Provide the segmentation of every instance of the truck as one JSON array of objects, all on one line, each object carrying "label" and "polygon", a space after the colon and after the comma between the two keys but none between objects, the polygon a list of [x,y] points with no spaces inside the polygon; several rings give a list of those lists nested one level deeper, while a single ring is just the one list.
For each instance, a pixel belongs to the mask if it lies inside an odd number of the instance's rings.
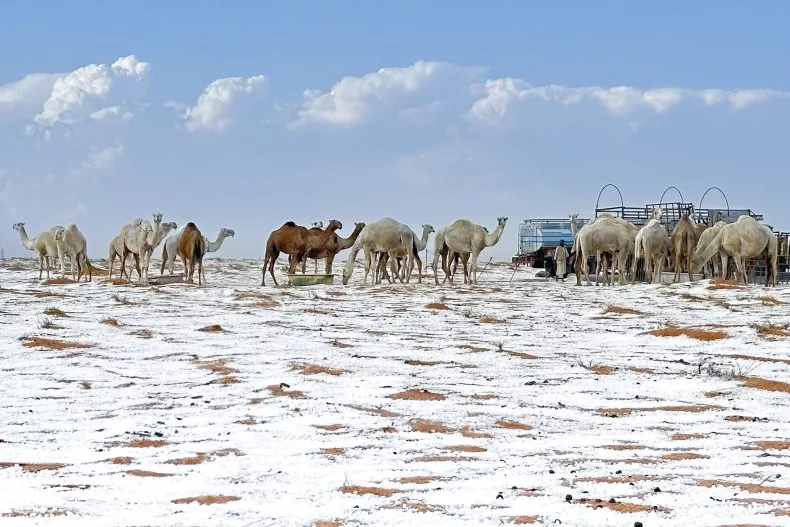
[{"label": "truck", "polygon": [[[549,276],[553,275],[555,250],[562,239],[569,253],[573,245],[573,231],[570,218],[561,219],[553,218],[539,218],[537,219],[526,219],[519,224],[518,235],[518,245],[517,254],[511,258],[514,265],[528,265],[534,268],[545,268]],[[587,219],[578,218],[576,223],[578,229],[587,223]]]}]

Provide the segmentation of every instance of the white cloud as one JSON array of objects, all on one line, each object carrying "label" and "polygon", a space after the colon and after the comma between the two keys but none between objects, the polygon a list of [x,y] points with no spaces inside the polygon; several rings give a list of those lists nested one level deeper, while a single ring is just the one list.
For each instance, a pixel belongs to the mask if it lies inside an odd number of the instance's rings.
[{"label": "white cloud", "polygon": [[112,117],[118,117],[124,120],[131,120],[133,117],[133,113],[118,105],[113,105],[115,106],[106,107],[91,113],[89,118],[96,120],[103,120]]},{"label": "white cloud", "polygon": [[85,173],[93,171],[102,171],[107,170],[113,166],[118,158],[124,153],[124,148],[122,144],[115,146],[94,150],[89,154],[87,159],[83,162],[79,173]]},{"label": "white cloud", "polygon": [[52,89],[52,87],[60,75],[56,74],[52,74],[32,73],[17,81],[0,86],[0,108],[5,105],[11,106],[27,102],[43,102],[48,96]]},{"label": "white cloud", "polygon": [[55,81],[48,99],[44,103],[42,109],[34,118],[35,122],[43,126],[51,126],[59,122],[70,124],[81,118],[78,112],[90,100],[105,100],[119,79],[126,78],[135,81],[143,80],[150,71],[150,64],[139,60],[133,55],[121,57],[110,67],[105,64],[91,64],[77,69],[66,75],[60,77]]},{"label": "white cloud", "polygon": [[[214,81],[206,87],[194,106],[187,108],[184,116],[187,120],[186,127],[188,131],[208,130],[216,132],[223,132],[233,120],[229,114],[233,104],[240,94],[253,94],[263,90],[268,86],[268,81],[264,75],[257,75],[248,78],[240,77],[221,78]],[[171,103],[169,107],[177,107]]]},{"label": "white cloud", "polygon": [[472,120],[492,125],[502,125],[505,117],[515,103],[530,99],[540,100],[568,105],[589,101],[597,102],[616,115],[625,116],[641,110],[651,110],[660,115],[678,104],[688,101],[700,101],[710,106],[728,103],[733,109],[740,109],[755,104],[783,98],[790,98],[790,93],[766,89],[723,90],[719,89],[696,90],[681,88],[662,88],[645,90],[626,86],[618,86],[607,88],[594,86],[586,87],[570,87],[559,85],[533,86],[520,79],[512,78],[488,79],[484,84],[475,86],[472,91],[483,96],[474,102],[466,116]]},{"label": "white cloud", "polygon": [[334,85],[329,92],[323,93],[317,90],[308,90],[303,93],[303,100],[296,121],[292,123],[292,127],[298,127],[313,122],[342,126],[353,126],[362,122],[375,103],[387,103],[401,96],[411,94],[424,89],[431,81],[459,74],[467,79],[481,72],[479,68],[462,68],[445,62],[425,61],[417,61],[412,66],[395,68],[384,68],[360,77],[346,76]]}]

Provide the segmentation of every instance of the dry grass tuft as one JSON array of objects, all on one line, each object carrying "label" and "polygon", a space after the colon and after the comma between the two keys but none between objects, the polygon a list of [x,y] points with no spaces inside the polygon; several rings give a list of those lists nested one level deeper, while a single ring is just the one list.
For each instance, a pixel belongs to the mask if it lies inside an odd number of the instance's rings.
[{"label": "dry grass tuft", "polygon": [[47,279],[42,282],[43,285],[61,285],[76,284],[73,280],[66,278],[50,278],[52,279]]},{"label": "dry grass tuft", "polygon": [[443,478],[436,476],[411,476],[409,477],[404,477],[397,480],[399,483],[406,484],[426,484],[430,483],[434,481],[442,480]]},{"label": "dry grass tuft", "polygon": [[142,339],[150,339],[154,336],[153,335],[151,331],[147,329],[141,329],[130,332],[129,335],[132,335]]},{"label": "dry grass tuft", "polygon": [[469,350],[470,352],[474,352],[476,353],[488,351],[488,349],[484,347],[470,345],[468,344],[458,345],[459,349],[460,348]]},{"label": "dry grass tuft", "polygon": [[396,502],[384,506],[383,509],[396,509],[409,510],[422,513],[431,512],[442,512],[445,510],[443,506],[429,504],[422,502],[409,500],[404,498]]},{"label": "dry grass tuft", "polygon": [[683,328],[672,326],[668,326],[668,327],[647,332],[644,334],[660,337],[672,337],[685,336],[703,341],[713,341],[723,339],[727,337],[727,333],[720,330],[707,330],[692,328]]},{"label": "dry grass tuft", "polygon": [[595,413],[608,417],[623,417],[635,412],[650,412],[659,411],[676,412],[697,413],[711,410],[720,409],[720,407],[712,405],[679,405],[675,406],[646,407],[640,408],[598,408]]},{"label": "dry grass tuft", "polygon": [[494,424],[500,428],[518,430],[532,430],[532,426],[527,424],[509,420],[499,420]]},{"label": "dry grass tuft", "polygon": [[251,292],[236,292],[234,295],[234,299],[238,301],[245,300],[254,300],[251,306],[270,309],[273,308],[278,307],[280,304],[275,298],[268,294]]},{"label": "dry grass tuft", "polygon": [[426,305],[426,308],[436,310],[445,310],[449,309],[447,305],[443,303],[433,302],[435,303],[430,303]]},{"label": "dry grass tuft", "polygon": [[41,322],[39,326],[41,329],[54,330],[63,329],[63,327],[56,324],[51,320],[51,319],[47,318]]},{"label": "dry grass tuft", "polygon": [[481,323],[488,324],[501,324],[505,322],[506,321],[490,316],[483,316],[480,320]]},{"label": "dry grass tuft", "polygon": [[198,362],[198,368],[206,369],[214,373],[221,375],[229,375],[239,373],[239,371],[233,368],[228,366],[226,359],[218,359],[213,361],[203,362]]},{"label": "dry grass tuft", "polygon": [[118,320],[113,318],[105,318],[101,320],[101,323],[108,325],[115,326],[119,326],[120,324]]},{"label": "dry grass tuft", "polygon": [[707,288],[709,290],[722,290],[741,289],[745,286],[738,282],[739,281],[718,278],[712,278]]},{"label": "dry grass tuft", "polygon": [[51,307],[44,310],[43,314],[50,316],[51,316],[62,318],[66,318],[70,315],[68,315],[63,311],[55,307]]},{"label": "dry grass tuft", "polygon": [[87,390],[92,389],[92,384],[87,381],[82,381],[80,384],[82,388]]},{"label": "dry grass tuft", "polygon": [[311,425],[314,427],[323,430],[331,432],[337,431],[343,428],[345,426],[341,424],[331,424],[329,425]]},{"label": "dry grass tuft", "polygon": [[129,457],[115,457],[110,460],[111,464],[124,465],[128,465],[132,463],[133,458]]},{"label": "dry grass tuft", "polygon": [[444,395],[423,389],[411,389],[387,396],[389,398],[399,400],[409,400],[432,401],[441,401],[447,399]]},{"label": "dry grass tuft", "polygon": [[343,523],[339,520],[319,520],[314,523],[314,527],[341,527]]},{"label": "dry grass tuft", "polygon": [[516,516],[514,517],[510,517],[503,520],[506,523],[510,523],[518,525],[521,524],[533,524],[537,523],[538,516]]},{"label": "dry grass tuft", "polygon": [[54,517],[65,516],[74,512],[67,509],[47,507],[49,508],[35,510],[31,509],[13,509],[9,512],[3,513],[2,517]]},{"label": "dry grass tuft", "polygon": [[364,412],[369,413],[383,417],[400,417],[401,414],[381,408],[367,407],[359,405],[347,405],[348,407]]},{"label": "dry grass tuft", "polygon": [[227,330],[224,330],[221,326],[217,324],[213,324],[213,325],[206,326],[198,329],[197,331],[205,332],[207,333],[220,332],[224,332]]},{"label": "dry grass tuft", "polygon": [[498,396],[494,394],[473,394],[470,398],[477,400],[489,400],[498,398]]},{"label": "dry grass tuft", "polygon": [[534,355],[522,352],[510,351],[505,351],[508,355],[514,357],[526,360],[534,360],[540,358]]},{"label": "dry grass tuft", "polygon": [[677,441],[681,441],[695,439],[701,439],[707,437],[707,434],[691,433],[676,433],[671,436],[671,439]]},{"label": "dry grass tuft", "polygon": [[181,458],[175,458],[164,462],[168,464],[179,465],[194,465],[201,464],[209,459],[208,455],[204,453],[199,453],[194,456]]},{"label": "dry grass tuft", "polygon": [[593,372],[599,375],[609,375],[618,369],[612,366],[607,366],[599,364],[590,364],[586,365],[582,363],[579,364],[585,369]]},{"label": "dry grass tuft", "polygon": [[205,496],[189,497],[172,500],[171,502],[175,504],[187,504],[196,503],[203,505],[223,504],[240,500],[240,498],[236,496],[210,495]]},{"label": "dry grass tuft", "polygon": [[480,459],[475,457],[465,456],[457,456],[435,455],[424,455],[412,459],[411,461],[416,462],[459,462],[474,461]]},{"label": "dry grass tuft", "polygon": [[350,486],[344,486],[339,489],[339,491],[346,494],[367,495],[371,495],[383,497],[390,497],[400,492],[399,490],[376,487]]},{"label": "dry grass tuft", "polygon": [[310,375],[325,374],[333,376],[339,376],[343,374],[343,370],[336,369],[325,366],[310,364],[294,364],[291,369],[299,372],[304,375]]},{"label": "dry grass tuft", "polygon": [[139,438],[130,441],[123,446],[134,448],[151,448],[160,447],[165,445],[168,443],[164,440],[159,439]]},{"label": "dry grass tuft", "polygon": [[21,337],[20,340],[22,340],[25,347],[34,348],[45,348],[55,350],[78,349],[84,349],[89,348],[92,346],[83,343],[69,342],[60,340],[37,337]]},{"label": "dry grass tuft", "polygon": [[479,439],[492,438],[493,434],[481,432],[476,432],[472,430],[468,427],[461,427],[458,431],[463,437],[475,439]]},{"label": "dry grass tuft", "polygon": [[756,298],[764,305],[771,305],[773,306],[786,304],[788,303],[770,296],[761,296]]},{"label": "dry grass tuft", "polygon": [[709,456],[693,452],[673,452],[661,456],[662,459],[673,461],[691,460],[698,459],[705,459],[709,458]]},{"label": "dry grass tuft", "polygon": [[786,450],[790,449],[790,441],[758,441],[754,444],[759,448],[765,450]]},{"label": "dry grass tuft", "polygon": [[296,390],[285,390],[291,386],[284,383],[277,385],[271,385],[267,387],[267,390],[274,396],[294,398],[305,398],[303,392]]},{"label": "dry grass tuft", "polygon": [[761,390],[779,392],[790,393],[790,383],[770,380],[757,377],[747,377],[743,383],[742,386]]},{"label": "dry grass tuft", "polygon": [[335,340],[331,341],[330,344],[331,345],[338,348],[344,349],[352,347],[352,345],[338,341],[336,338]]},{"label": "dry grass tuft", "polygon": [[409,359],[404,361],[405,364],[413,366],[433,366],[437,365],[441,363],[440,361],[425,361],[413,359]]},{"label": "dry grass tuft", "polygon": [[636,309],[625,307],[613,305],[609,305],[604,309],[603,314],[618,314],[641,315],[647,314]]},{"label": "dry grass tuft", "polygon": [[473,445],[455,445],[446,447],[446,449],[452,451],[456,452],[477,453],[484,452],[488,450],[484,448],[479,446]]},{"label": "dry grass tuft", "polygon": [[0,462],[0,469],[11,468],[18,465],[24,472],[33,473],[42,472],[40,471],[58,470],[67,466],[66,464],[56,463],[22,463],[4,462]]},{"label": "dry grass tuft", "polygon": [[790,329],[786,326],[779,326],[771,324],[758,324],[754,326],[758,335],[768,340],[775,340],[778,338],[790,337]]},{"label": "dry grass tuft", "polygon": [[151,471],[139,470],[127,470],[126,473],[133,476],[140,477],[152,477],[156,478],[167,477],[173,476],[175,474],[167,473],[163,473]]},{"label": "dry grass tuft", "polygon": [[332,447],[334,448],[321,448],[320,451],[321,454],[326,455],[336,456],[341,455],[345,452],[345,448]]},{"label": "dry grass tuft", "polygon": [[419,419],[411,419],[408,424],[410,425],[412,431],[423,433],[453,433],[453,429],[441,423],[434,421]]},{"label": "dry grass tuft", "polygon": [[241,382],[238,378],[234,376],[228,375],[229,376],[224,376],[214,380],[210,381],[209,384],[220,384],[224,385],[235,384]]}]

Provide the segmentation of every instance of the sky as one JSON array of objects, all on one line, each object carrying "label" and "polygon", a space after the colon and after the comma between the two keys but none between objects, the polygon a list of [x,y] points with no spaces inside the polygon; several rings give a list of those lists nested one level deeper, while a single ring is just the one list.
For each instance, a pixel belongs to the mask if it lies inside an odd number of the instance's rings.
[{"label": "sky", "polygon": [[[527,218],[593,215],[599,190],[610,182],[621,190],[626,207],[658,202],[667,187],[678,187],[685,201],[698,205],[706,188],[719,186],[733,208],[751,208],[777,229],[789,230],[790,72],[788,68],[790,3],[777,1],[663,2],[589,1],[375,1],[201,2],[143,0],[132,3],[41,0],[0,6],[0,205],[0,246],[7,256],[30,256],[11,224],[24,221],[30,237],[54,225],[76,223],[87,238],[91,258],[105,258],[110,241],[127,222],[162,212],[164,221],[193,222],[213,240],[221,226],[237,232],[215,256],[261,258],[268,234],[290,219],[307,227],[314,221],[340,220],[346,237],[358,222],[393,217],[420,233],[423,223],[439,228],[463,217],[493,230],[500,215],[510,218],[500,242],[482,255],[507,259],[516,252],[518,223]],[[725,207],[724,198],[714,190],[705,197],[704,208]],[[599,206],[619,206],[618,194],[607,187]],[[680,200],[671,189],[663,201]]]}]

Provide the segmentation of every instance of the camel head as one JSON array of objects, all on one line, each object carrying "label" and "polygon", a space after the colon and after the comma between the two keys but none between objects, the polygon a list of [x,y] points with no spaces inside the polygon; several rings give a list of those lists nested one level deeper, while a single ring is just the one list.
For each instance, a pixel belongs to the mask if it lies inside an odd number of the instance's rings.
[{"label": "camel head", "polygon": [[227,237],[234,237],[236,232],[232,229],[225,228],[221,228],[220,232],[220,236]]},{"label": "camel head", "polygon": [[569,215],[571,222],[576,223],[578,219],[579,214],[578,213],[574,213]]},{"label": "camel head", "polygon": [[[178,228],[177,224],[174,222],[168,222],[161,225],[161,229],[165,232],[169,232]],[[160,222],[161,220],[161,214],[160,216]]]},{"label": "camel head", "polygon": [[63,242],[63,241],[65,230],[62,226],[58,226],[52,229],[52,231],[54,235],[54,239],[57,241]]},{"label": "camel head", "polygon": [[331,229],[329,228],[334,228],[334,230],[342,230],[343,227],[342,222],[338,221],[340,220],[332,219],[327,227],[327,230]]},{"label": "camel head", "polygon": [[498,225],[500,225],[504,228],[505,225],[508,219],[508,217],[498,217],[497,219]]},{"label": "camel head", "polygon": [[12,227],[14,230],[19,231],[24,228],[25,224],[24,222],[16,222],[18,223],[14,223]]},{"label": "camel head", "polygon": [[435,231],[434,227],[428,224],[423,224],[422,227],[424,231],[425,232],[430,233],[435,233]]},{"label": "camel head", "polygon": [[346,268],[344,268],[342,274],[342,283],[343,285],[347,285],[349,281],[351,274],[351,272]]},{"label": "camel head", "polygon": [[162,213],[154,213],[153,215],[154,223],[161,223],[162,221]]},{"label": "camel head", "polygon": [[363,222],[355,222],[355,231],[357,232],[361,232],[361,230],[367,225]]}]

